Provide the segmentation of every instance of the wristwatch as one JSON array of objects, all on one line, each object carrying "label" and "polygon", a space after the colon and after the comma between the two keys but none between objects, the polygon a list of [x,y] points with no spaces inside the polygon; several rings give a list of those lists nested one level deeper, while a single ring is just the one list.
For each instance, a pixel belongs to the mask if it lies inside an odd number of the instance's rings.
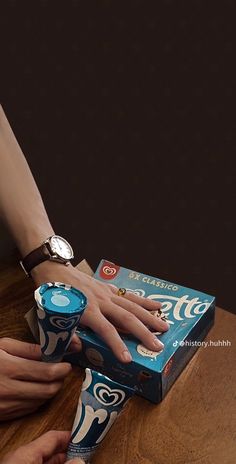
[{"label": "wristwatch", "polygon": [[26,275],[30,277],[30,273],[32,269],[41,263],[48,260],[58,262],[65,265],[69,265],[70,260],[74,258],[73,250],[70,244],[62,237],[58,235],[53,235],[43,242],[43,244],[28,254],[20,263]]}]

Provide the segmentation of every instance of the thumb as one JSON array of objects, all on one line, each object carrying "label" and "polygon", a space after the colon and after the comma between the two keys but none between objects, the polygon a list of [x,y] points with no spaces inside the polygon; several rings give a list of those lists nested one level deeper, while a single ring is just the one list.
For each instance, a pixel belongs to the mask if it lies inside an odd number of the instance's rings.
[{"label": "thumb", "polygon": [[71,352],[80,352],[82,348],[82,343],[79,337],[75,334],[74,334],[71,340],[71,342],[69,346],[68,350],[69,354]]},{"label": "thumb", "polygon": [[72,458],[74,459],[65,462],[65,464],[85,464],[85,463],[82,459],[78,458]]}]

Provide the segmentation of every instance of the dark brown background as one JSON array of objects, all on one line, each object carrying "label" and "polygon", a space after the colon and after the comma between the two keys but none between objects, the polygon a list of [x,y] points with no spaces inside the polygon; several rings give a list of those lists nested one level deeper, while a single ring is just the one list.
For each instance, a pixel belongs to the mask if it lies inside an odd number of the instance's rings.
[{"label": "dark brown background", "polygon": [[54,1],[11,1],[1,3],[1,101],[35,176],[56,232],[67,237],[74,246],[77,259],[85,257],[94,268],[103,257],[122,265],[217,295],[217,304],[229,310],[234,310],[235,248],[235,173],[233,166],[235,151],[235,73],[234,24],[235,6],[233,1],[215,2],[199,1],[123,2],[110,2]]}]

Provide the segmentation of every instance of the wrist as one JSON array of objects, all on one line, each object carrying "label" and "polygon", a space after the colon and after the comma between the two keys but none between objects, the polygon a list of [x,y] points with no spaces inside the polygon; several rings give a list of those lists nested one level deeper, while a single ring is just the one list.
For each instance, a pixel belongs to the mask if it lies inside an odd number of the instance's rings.
[{"label": "wrist", "polygon": [[[31,276],[38,281],[38,276],[43,275],[45,280],[45,275],[51,274],[51,270],[60,274],[60,269],[63,268],[63,272],[65,272],[65,268],[69,266],[70,262],[74,257],[73,249],[69,243],[66,239],[58,235],[52,234],[52,235],[41,241],[40,245],[35,248],[24,257],[21,262],[22,267],[28,276]],[[39,237],[37,234],[37,241]]]},{"label": "wrist", "polygon": [[23,257],[27,256],[30,252],[39,247],[46,239],[54,234],[53,228],[49,225],[47,225],[49,226],[41,229],[37,228],[36,230],[28,228],[22,237],[18,237],[18,247],[20,252],[22,256]]},{"label": "wrist", "polygon": [[64,283],[68,283],[70,282],[65,282],[66,278],[70,273],[73,268],[72,264],[66,265],[56,262],[48,260],[47,260],[34,267],[31,272],[31,274],[32,278],[37,286],[38,286],[44,283],[52,281],[60,281]]}]

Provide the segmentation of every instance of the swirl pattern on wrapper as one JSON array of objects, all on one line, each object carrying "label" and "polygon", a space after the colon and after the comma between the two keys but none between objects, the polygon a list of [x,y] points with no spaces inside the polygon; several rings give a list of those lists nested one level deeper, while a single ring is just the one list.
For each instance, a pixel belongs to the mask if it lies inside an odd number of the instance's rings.
[{"label": "swirl pattern on wrapper", "polygon": [[99,373],[91,370],[87,368],[79,400],[76,414],[72,430],[71,438],[67,453],[67,458],[71,459],[78,456],[88,462],[114,422],[121,410],[129,398],[134,395],[134,390],[118,383]]},{"label": "swirl pattern on wrapper", "polygon": [[51,282],[41,285],[35,292],[35,300],[37,304],[37,311],[39,331],[42,356],[42,360],[49,362],[57,362],[61,361],[71,341],[71,339],[78,325],[80,319],[87,305],[87,299],[83,293],[71,286],[58,282],[55,283]]}]

